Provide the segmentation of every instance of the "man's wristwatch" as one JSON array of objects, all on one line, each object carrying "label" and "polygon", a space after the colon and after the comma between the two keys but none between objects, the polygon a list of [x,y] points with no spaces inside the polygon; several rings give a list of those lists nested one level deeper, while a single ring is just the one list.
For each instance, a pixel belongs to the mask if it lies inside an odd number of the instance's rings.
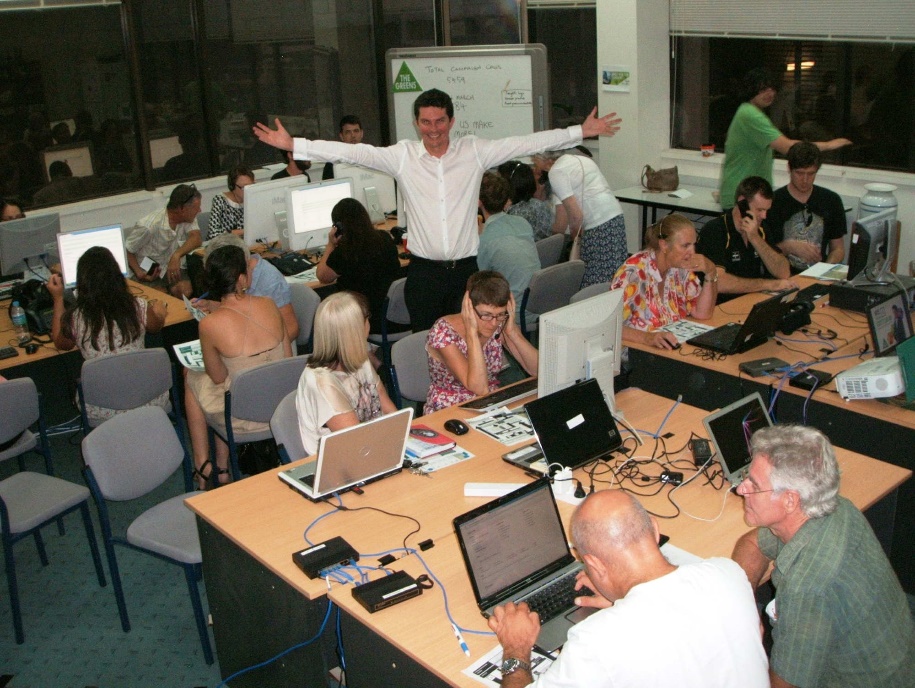
[{"label": "man's wristwatch", "polygon": [[514,658],[508,657],[510,658],[503,658],[500,669],[503,677],[511,674],[517,671],[522,670],[530,672],[531,668],[530,663]]}]

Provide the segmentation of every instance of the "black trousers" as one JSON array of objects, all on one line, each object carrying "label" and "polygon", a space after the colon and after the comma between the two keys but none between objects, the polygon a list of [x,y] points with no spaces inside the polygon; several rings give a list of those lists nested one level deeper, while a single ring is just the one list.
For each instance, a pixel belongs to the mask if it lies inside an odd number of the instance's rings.
[{"label": "black trousers", "polygon": [[430,329],[437,319],[443,316],[460,312],[468,278],[478,270],[476,255],[455,261],[432,261],[413,255],[408,269],[405,287],[405,301],[411,320],[411,327],[414,332]]}]

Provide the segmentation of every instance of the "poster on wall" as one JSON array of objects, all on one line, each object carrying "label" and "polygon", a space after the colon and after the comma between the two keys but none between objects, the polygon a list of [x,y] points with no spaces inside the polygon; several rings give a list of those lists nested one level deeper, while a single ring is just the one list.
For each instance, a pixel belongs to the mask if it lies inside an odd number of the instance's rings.
[{"label": "poster on wall", "polygon": [[604,66],[601,71],[602,90],[606,92],[630,92],[631,68],[627,66]]}]

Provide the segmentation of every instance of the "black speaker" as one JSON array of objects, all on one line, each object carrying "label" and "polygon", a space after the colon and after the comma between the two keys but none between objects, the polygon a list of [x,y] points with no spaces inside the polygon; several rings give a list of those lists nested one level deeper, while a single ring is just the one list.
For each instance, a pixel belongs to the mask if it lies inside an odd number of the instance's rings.
[{"label": "black speaker", "polygon": [[779,329],[784,334],[789,335],[798,329],[811,323],[810,313],[814,310],[814,304],[806,302],[793,303],[787,312],[783,317]]}]

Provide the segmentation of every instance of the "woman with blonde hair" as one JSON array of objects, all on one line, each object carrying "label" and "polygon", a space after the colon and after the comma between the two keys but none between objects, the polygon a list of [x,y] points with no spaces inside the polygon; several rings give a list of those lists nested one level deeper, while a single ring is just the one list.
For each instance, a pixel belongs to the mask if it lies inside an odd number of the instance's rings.
[{"label": "woman with blonde hair", "polygon": [[[657,329],[663,326],[689,317],[700,320],[710,319],[716,304],[718,275],[716,266],[707,258],[695,252],[697,233],[691,221],[682,215],[674,213],[667,216],[646,231],[646,249],[628,258],[618,270],[611,283],[611,289],[623,289],[624,326],[622,337],[624,342],[645,344],[663,349],[674,349],[678,343],[674,334]],[[704,282],[700,282],[697,273],[704,273]]]},{"label": "woman with blonde hair", "polygon": [[321,436],[397,410],[387,393],[369,359],[367,341],[370,315],[366,298],[360,294],[344,291],[333,294],[322,301],[317,310],[314,323],[313,352],[299,382],[296,398],[296,408],[303,447],[309,455],[315,453]]}]

